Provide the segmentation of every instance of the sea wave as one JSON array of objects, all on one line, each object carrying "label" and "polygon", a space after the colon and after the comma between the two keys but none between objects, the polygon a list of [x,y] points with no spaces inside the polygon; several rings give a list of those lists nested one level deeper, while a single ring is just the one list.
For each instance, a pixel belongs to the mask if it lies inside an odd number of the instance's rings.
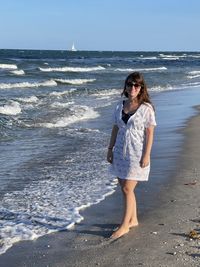
[{"label": "sea wave", "polygon": [[20,105],[19,103],[15,101],[11,101],[10,103],[5,105],[2,107],[0,107],[0,112],[1,114],[10,115],[16,115],[22,112],[21,111]]},{"label": "sea wave", "polygon": [[191,71],[187,73],[190,75],[196,75],[200,74],[200,71]]},{"label": "sea wave", "polygon": [[149,60],[157,60],[159,58],[155,56],[145,57],[142,55],[138,58],[140,59]]},{"label": "sea wave", "polygon": [[[89,183],[77,183],[77,179],[71,180],[66,178],[65,173],[53,173],[53,179],[39,181],[26,186],[24,190],[7,193],[2,200],[3,205],[0,209],[1,227],[0,225],[1,235],[0,255],[4,253],[17,242],[24,240],[34,240],[44,235],[63,230],[70,229],[77,223],[79,223],[84,219],[80,212],[82,210],[105,199],[106,196],[113,194],[117,185],[117,179],[108,181],[105,187],[105,182],[101,179]],[[65,164],[69,163],[73,166],[76,164],[69,158],[65,158]],[[101,166],[102,173],[105,177],[107,166]],[[86,154],[79,154],[78,161]],[[78,176],[77,172],[75,170],[73,175]],[[85,175],[79,174],[80,178]],[[60,180],[56,179],[59,174]],[[9,206],[9,209],[4,207]]]},{"label": "sea wave", "polygon": [[24,75],[26,73],[22,70],[12,70],[14,71],[10,71],[10,73],[17,75]]},{"label": "sea wave", "polygon": [[157,86],[153,86],[148,89],[150,91],[156,92],[165,91],[171,90],[175,89],[175,87],[171,85],[162,86],[158,85]]},{"label": "sea wave", "polygon": [[17,65],[13,64],[0,64],[0,68],[3,69],[17,69]]},{"label": "sea wave", "polygon": [[200,74],[196,75],[188,75],[187,78],[192,79],[200,77]]},{"label": "sea wave", "polygon": [[92,95],[97,97],[99,98],[103,98],[101,99],[106,98],[110,98],[110,96],[115,96],[115,95],[117,96],[121,94],[122,90],[118,89],[105,89],[107,90],[103,90],[93,93]]},{"label": "sea wave", "polygon": [[163,54],[159,54],[162,59],[169,60],[179,60],[180,56],[181,57],[183,56],[169,55]]},{"label": "sea wave", "polygon": [[77,91],[77,89],[75,88],[71,88],[71,89],[60,92],[58,92],[54,91],[49,94],[50,96],[54,96],[59,97],[63,95],[67,95],[75,91]]},{"label": "sea wave", "polygon": [[167,57],[163,57],[162,59],[167,60],[179,60],[179,57],[169,57],[171,58]]},{"label": "sea wave", "polygon": [[115,69],[115,71],[126,72],[142,71],[147,72],[158,71],[156,72],[163,71],[167,70],[167,68],[163,66],[163,67],[147,68],[133,68],[135,69],[131,68],[119,68]]},{"label": "sea wave", "polygon": [[30,96],[32,97],[22,98],[18,98],[16,99],[22,102],[29,103],[35,103],[39,100],[38,97],[34,96]]},{"label": "sea wave", "polygon": [[61,127],[65,127],[69,125],[77,122],[96,118],[100,116],[98,112],[94,110],[94,109],[87,106],[82,106],[74,105],[70,110],[73,115],[67,116],[59,119],[53,122],[50,122],[38,123],[34,126],[38,127],[53,128]]},{"label": "sea wave", "polygon": [[194,58],[200,58],[200,55],[189,55],[189,57]]},{"label": "sea wave", "polygon": [[161,91],[176,90],[185,89],[189,88],[200,87],[200,82],[193,82],[189,83],[185,83],[178,85],[171,85],[169,84],[165,86],[153,86],[148,89],[150,91],[160,92]]},{"label": "sea wave", "polygon": [[40,82],[36,82],[32,83],[28,82],[12,83],[0,83],[0,89],[4,89],[21,88],[30,88],[34,87],[47,86],[51,87],[53,86],[57,86],[57,84],[54,80],[50,80],[48,81]]},{"label": "sea wave", "polygon": [[186,83],[181,85],[182,88],[195,87],[200,87],[200,82],[189,82],[191,83]]},{"label": "sea wave", "polygon": [[188,72],[187,78],[192,79],[200,77],[200,71],[192,71]]},{"label": "sea wave", "polygon": [[39,70],[43,72],[90,72],[94,71],[105,70],[105,68],[101,66],[96,66],[98,67],[65,67],[49,68],[45,68],[39,67]]},{"label": "sea wave", "polygon": [[57,83],[66,84],[79,85],[84,84],[89,82],[93,82],[97,79],[55,79],[55,80]]},{"label": "sea wave", "polygon": [[55,102],[50,105],[52,108],[64,108],[69,106],[70,105],[74,104],[74,102],[72,101],[66,103],[56,102]]}]

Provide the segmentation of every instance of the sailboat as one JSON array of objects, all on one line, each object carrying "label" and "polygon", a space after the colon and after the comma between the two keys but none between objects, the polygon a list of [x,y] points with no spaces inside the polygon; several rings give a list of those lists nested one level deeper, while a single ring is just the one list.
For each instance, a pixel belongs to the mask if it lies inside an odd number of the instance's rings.
[{"label": "sailboat", "polygon": [[77,50],[74,45],[74,42],[71,49],[71,51],[77,51]]}]

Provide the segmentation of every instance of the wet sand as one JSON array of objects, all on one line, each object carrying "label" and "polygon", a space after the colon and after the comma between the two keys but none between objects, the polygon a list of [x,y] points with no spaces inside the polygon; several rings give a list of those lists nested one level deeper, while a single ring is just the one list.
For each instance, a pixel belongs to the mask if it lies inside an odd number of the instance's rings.
[{"label": "wet sand", "polygon": [[[0,256],[0,267],[20,267],[25,266],[29,267],[34,266],[42,267],[47,266],[58,267],[71,266],[89,267],[98,266],[142,266],[157,267],[200,266],[200,242],[199,235],[189,237],[190,230],[194,230],[200,235],[200,147],[199,136],[200,114],[200,107],[196,107],[199,113],[190,119],[185,128],[180,130],[184,137],[181,152],[176,161],[176,168],[174,172],[169,173],[169,177],[165,183],[160,183],[157,191],[151,191],[151,183],[148,191],[141,185],[136,192],[136,195],[144,193],[144,198],[139,198],[144,206],[148,206],[148,209],[139,210],[139,226],[131,230],[128,234],[117,240],[113,241],[108,239],[113,229],[117,226],[122,214],[122,199],[119,187],[113,195],[107,197],[105,201],[91,207],[82,212],[85,219],[72,230],[57,233],[45,236],[34,241],[25,241],[17,243],[4,254]],[[139,208],[142,203],[138,203]]]}]

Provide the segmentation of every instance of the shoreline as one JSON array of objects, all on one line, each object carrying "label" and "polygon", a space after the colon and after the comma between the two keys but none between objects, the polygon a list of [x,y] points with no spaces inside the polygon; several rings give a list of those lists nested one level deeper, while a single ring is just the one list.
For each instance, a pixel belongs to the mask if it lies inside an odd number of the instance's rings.
[{"label": "shoreline", "polygon": [[[181,151],[176,161],[176,169],[171,172],[172,177],[163,182],[161,179],[161,184],[158,192],[152,198],[157,199],[148,205],[148,209],[144,209],[142,214],[139,207],[139,215],[140,223],[139,227],[133,229],[125,236],[113,242],[106,238],[111,234],[113,228],[117,226],[121,215],[122,205],[122,200],[119,186],[116,191],[105,200],[82,211],[84,221],[76,225],[73,230],[67,230],[45,236],[33,241],[22,241],[16,244],[4,254],[0,255],[0,266],[4,267],[25,266],[56,266],[60,267],[69,266],[107,266],[111,265],[116,266],[138,266],[158,266],[162,267],[179,266],[198,266],[200,263],[200,253],[199,249],[200,243],[198,239],[190,239],[188,236],[190,230],[195,229],[200,232],[199,205],[198,201],[200,192],[200,166],[199,162],[200,147],[198,139],[198,126],[200,123],[200,106],[195,107],[195,114],[186,121],[183,128],[178,129],[184,136]],[[145,194],[150,195],[149,188]],[[139,200],[146,202],[148,198]],[[141,187],[141,192],[145,189]]]}]

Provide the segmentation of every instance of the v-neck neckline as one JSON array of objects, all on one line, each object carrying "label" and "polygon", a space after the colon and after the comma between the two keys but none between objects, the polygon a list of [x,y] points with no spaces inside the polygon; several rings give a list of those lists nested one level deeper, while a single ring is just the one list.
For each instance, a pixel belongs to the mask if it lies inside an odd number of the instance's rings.
[{"label": "v-neck neckline", "polygon": [[[134,113],[134,114],[131,115],[127,121],[127,123],[124,122],[122,118],[122,113],[124,105],[124,101],[123,103],[124,99],[122,102],[120,115],[121,119],[125,125],[127,125],[130,119],[135,116],[138,111],[142,105],[143,104],[140,104]],[[123,112],[126,114],[129,114],[127,113]]]}]

